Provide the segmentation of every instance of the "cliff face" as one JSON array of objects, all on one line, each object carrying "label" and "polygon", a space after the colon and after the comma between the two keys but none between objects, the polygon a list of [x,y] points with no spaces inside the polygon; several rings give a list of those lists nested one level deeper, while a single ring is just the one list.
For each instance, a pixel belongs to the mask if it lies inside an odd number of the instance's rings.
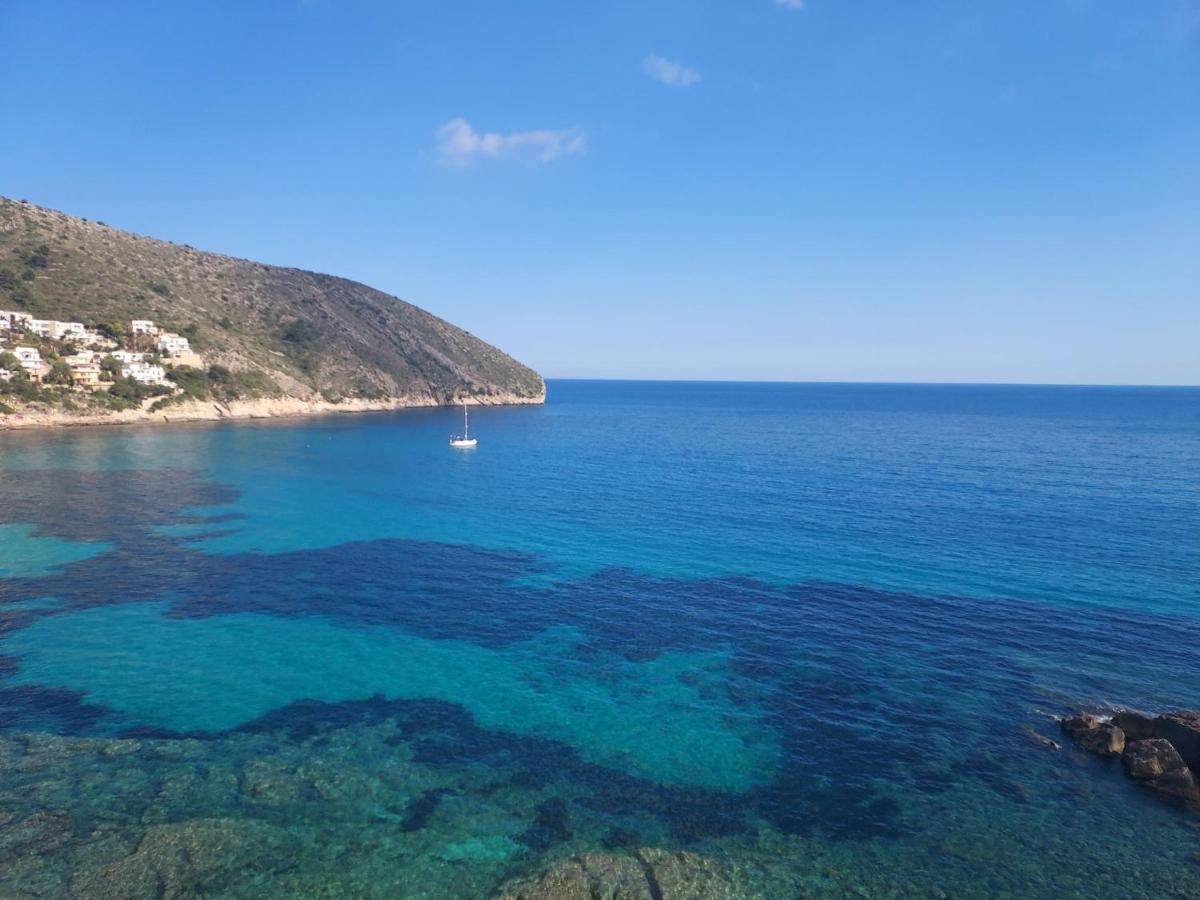
[{"label": "cliff face", "polygon": [[263,395],[333,403],[350,400],[383,404],[398,399],[419,405],[454,402],[459,398],[474,398],[482,402],[542,402],[545,389],[542,377],[503,352],[455,326],[411,304],[364,285],[341,278],[223,256],[133,234],[23,202],[0,198],[0,308],[31,313],[38,318],[101,323],[148,319],[189,338],[206,363],[253,376]]}]

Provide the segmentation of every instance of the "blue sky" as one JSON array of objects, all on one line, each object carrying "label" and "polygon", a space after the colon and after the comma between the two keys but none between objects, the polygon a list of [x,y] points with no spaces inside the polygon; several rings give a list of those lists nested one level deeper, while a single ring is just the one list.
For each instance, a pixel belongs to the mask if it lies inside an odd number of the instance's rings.
[{"label": "blue sky", "polygon": [[0,0],[0,193],[201,248],[353,277],[404,297],[497,344],[549,376],[819,380],[1200,383],[1200,1],[1024,0],[889,2],[751,0],[407,3],[360,0],[260,0],[256,2],[84,2]]}]

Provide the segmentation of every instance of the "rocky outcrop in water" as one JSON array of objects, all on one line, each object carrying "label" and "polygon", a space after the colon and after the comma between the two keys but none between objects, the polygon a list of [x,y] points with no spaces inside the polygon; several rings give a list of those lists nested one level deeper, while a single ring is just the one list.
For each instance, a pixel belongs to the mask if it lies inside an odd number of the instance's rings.
[{"label": "rocky outcrop in water", "polygon": [[1120,757],[1128,775],[1165,795],[1200,805],[1200,723],[1200,712],[1192,711],[1171,712],[1156,717],[1132,710],[1121,710],[1109,715],[1082,713],[1060,719],[1061,728],[1083,749],[1102,756]]}]

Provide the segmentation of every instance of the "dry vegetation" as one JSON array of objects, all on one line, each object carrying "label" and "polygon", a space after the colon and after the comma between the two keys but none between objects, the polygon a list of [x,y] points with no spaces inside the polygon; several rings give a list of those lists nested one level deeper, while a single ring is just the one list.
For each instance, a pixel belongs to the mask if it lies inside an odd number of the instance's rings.
[{"label": "dry vegetation", "polygon": [[21,201],[0,198],[0,308],[27,311],[39,317],[92,322],[124,322],[145,317],[188,337],[207,362],[258,379],[263,391],[301,398],[411,398],[445,403],[463,395],[534,400],[545,392],[542,380],[535,372],[472,335],[404,301],[350,280],[202,252],[189,247],[135,235]]}]

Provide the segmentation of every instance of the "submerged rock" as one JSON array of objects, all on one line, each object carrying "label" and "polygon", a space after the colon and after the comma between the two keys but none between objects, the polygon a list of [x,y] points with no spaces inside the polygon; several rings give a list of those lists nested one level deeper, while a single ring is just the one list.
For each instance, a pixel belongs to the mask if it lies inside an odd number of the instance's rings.
[{"label": "submerged rock", "polygon": [[183,898],[206,893],[218,893],[227,882],[245,879],[255,867],[271,863],[286,864],[285,841],[278,830],[255,822],[227,819],[208,819],[154,826],[146,832],[134,853],[124,858],[81,873],[72,882],[73,895],[83,900],[117,897]]},{"label": "submerged rock", "polygon": [[1159,738],[1131,741],[1122,756],[1122,761],[1129,775],[1138,780],[1156,779],[1169,772],[1177,771],[1185,768],[1184,760],[1169,741]]},{"label": "submerged rock", "polygon": [[1061,750],[1061,745],[1056,741],[1039,733],[1030,727],[1026,727],[1023,732],[1031,742],[1045,749],[1052,751],[1057,751]]},{"label": "submerged rock", "polygon": [[75,821],[71,815],[61,810],[42,810],[22,818],[10,813],[0,813],[0,862],[9,862],[30,856],[41,856],[57,850],[71,840],[75,832]]},{"label": "submerged rock", "polygon": [[501,900],[714,900],[755,897],[759,895],[743,886],[727,864],[695,853],[644,848],[629,856],[603,853],[584,853],[561,861],[539,875],[514,881],[502,887],[497,896]]}]

